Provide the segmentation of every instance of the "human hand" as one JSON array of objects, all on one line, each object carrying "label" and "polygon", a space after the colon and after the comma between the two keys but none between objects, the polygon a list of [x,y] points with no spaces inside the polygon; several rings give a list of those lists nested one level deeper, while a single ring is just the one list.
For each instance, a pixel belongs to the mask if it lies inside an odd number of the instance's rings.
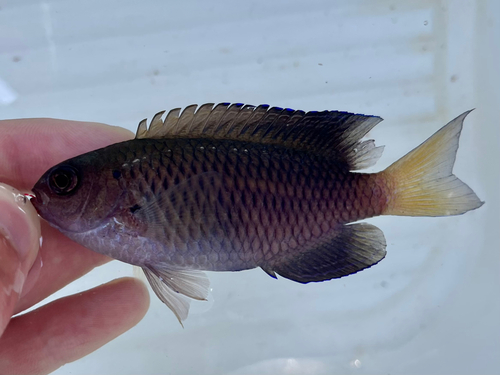
[{"label": "human hand", "polygon": [[[84,248],[69,239],[40,219],[31,204],[11,186],[23,191],[28,191],[46,170],[57,163],[82,153],[131,138],[132,134],[124,129],[98,124],[46,119],[0,121],[0,183],[9,184],[0,186],[0,374],[48,374],[66,363],[76,360],[92,352],[137,324],[145,314],[149,305],[149,295],[145,286],[138,280],[131,278],[118,279],[85,292],[59,299],[28,313],[11,318],[15,314],[21,312],[110,259]],[[40,232],[43,240],[40,249]]]}]

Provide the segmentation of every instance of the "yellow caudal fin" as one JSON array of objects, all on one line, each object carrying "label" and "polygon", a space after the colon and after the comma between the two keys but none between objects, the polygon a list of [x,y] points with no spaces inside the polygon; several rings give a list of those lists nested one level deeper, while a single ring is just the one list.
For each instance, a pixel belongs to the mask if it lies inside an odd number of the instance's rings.
[{"label": "yellow caudal fin", "polygon": [[383,214],[390,215],[415,216],[439,216],[458,215],[480,207],[482,203],[472,189],[455,176],[452,172],[464,119],[471,112],[468,111],[451,121],[422,144],[386,169],[382,173],[393,188],[390,197],[387,208]]}]

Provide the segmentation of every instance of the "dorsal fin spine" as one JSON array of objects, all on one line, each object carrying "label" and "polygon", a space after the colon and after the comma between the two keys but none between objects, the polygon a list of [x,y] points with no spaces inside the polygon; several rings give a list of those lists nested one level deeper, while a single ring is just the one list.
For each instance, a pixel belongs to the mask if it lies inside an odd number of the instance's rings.
[{"label": "dorsal fin spine", "polygon": [[216,105],[206,104],[199,106],[193,105],[186,107],[182,113],[180,108],[172,109],[161,123],[161,117],[164,112],[160,112],[154,116],[148,129],[145,121],[141,121],[137,131],[136,138],[206,138],[241,141],[277,145],[316,153],[335,160],[351,170],[355,170],[373,165],[381,153],[381,149],[375,147],[373,142],[360,141],[382,118],[335,111],[309,112],[295,111],[288,108],[274,107],[264,104],[256,107],[250,105],[221,103]]}]

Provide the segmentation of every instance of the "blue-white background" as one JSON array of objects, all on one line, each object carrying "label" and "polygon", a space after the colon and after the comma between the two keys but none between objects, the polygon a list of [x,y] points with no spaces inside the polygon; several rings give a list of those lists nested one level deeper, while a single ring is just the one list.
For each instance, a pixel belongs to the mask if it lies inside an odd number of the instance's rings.
[{"label": "blue-white background", "polygon": [[[454,218],[410,218],[386,217],[369,220],[384,231],[388,244],[388,257],[375,267],[344,279],[304,286],[284,279],[274,280],[260,270],[233,273],[210,273],[213,290],[209,302],[195,302],[184,329],[154,295],[149,313],[138,326],[89,356],[59,369],[56,374],[349,374],[496,373],[500,367],[500,281],[499,206],[500,2],[493,0],[335,0],[244,1],[0,0],[0,118],[47,117],[103,122],[135,130],[138,121],[161,110],[197,103],[228,101],[272,105],[307,110],[335,109],[381,115],[385,120],[368,135],[387,148],[373,171],[381,170],[427,138],[448,121],[470,108],[477,108],[466,120],[455,169],[456,174],[468,183],[487,204],[479,210]],[[132,267],[114,261],[60,291],[53,298],[89,288],[119,276],[132,275]]]}]

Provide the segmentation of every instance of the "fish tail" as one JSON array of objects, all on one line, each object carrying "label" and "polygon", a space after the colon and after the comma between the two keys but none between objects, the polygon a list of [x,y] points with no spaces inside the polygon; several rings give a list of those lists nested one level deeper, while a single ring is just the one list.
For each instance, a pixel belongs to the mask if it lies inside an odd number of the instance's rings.
[{"label": "fish tail", "polygon": [[386,180],[390,190],[386,209],[383,214],[388,215],[415,216],[440,216],[459,215],[471,210],[479,208],[483,204],[471,188],[455,176],[452,172],[464,119],[471,112],[468,111],[451,121],[423,143],[380,173]]}]

